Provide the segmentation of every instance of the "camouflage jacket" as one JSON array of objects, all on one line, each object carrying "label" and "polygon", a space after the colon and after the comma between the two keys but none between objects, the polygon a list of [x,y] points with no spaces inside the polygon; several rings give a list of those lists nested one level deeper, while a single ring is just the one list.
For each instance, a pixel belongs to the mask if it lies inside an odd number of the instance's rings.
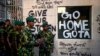
[{"label": "camouflage jacket", "polygon": [[35,37],[33,36],[30,28],[26,26],[23,31],[23,33],[26,39],[26,43],[27,42],[25,46],[28,48],[33,48],[35,43]]},{"label": "camouflage jacket", "polygon": [[4,48],[5,46],[4,41],[5,43],[6,36],[5,38],[5,33],[4,29],[0,28],[0,49]]},{"label": "camouflage jacket", "polygon": [[[49,48],[53,48],[53,43],[54,37],[51,31],[47,30],[49,31],[39,31],[38,35],[39,34],[40,35],[40,39],[43,38],[44,39],[43,43],[44,42],[42,45],[43,46],[46,48],[51,49]],[[41,46],[40,45],[40,47],[41,47]]]},{"label": "camouflage jacket", "polygon": [[22,46],[25,41],[24,36],[22,31],[20,31],[20,32],[13,29],[11,29],[8,34],[8,38],[10,43],[11,43],[11,47],[17,50],[22,47]]},{"label": "camouflage jacket", "polygon": [[5,31],[8,32],[14,28],[12,27],[14,26],[10,25],[6,27],[5,26]]}]

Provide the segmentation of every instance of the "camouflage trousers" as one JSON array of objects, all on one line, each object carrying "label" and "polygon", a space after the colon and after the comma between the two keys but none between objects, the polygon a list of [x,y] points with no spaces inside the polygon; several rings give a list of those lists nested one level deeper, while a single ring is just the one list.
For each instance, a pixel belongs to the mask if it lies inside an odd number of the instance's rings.
[{"label": "camouflage trousers", "polygon": [[51,56],[51,52],[52,51],[48,50],[48,48],[41,48],[40,46],[39,51],[39,56]]},{"label": "camouflage trousers", "polygon": [[24,48],[26,47],[18,49],[18,56],[33,56],[34,54],[33,50],[29,48]]}]

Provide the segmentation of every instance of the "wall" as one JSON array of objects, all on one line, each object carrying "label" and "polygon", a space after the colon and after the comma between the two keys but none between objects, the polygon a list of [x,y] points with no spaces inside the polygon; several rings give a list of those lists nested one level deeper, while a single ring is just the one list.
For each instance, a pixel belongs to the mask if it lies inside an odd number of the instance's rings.
[{"label": "wall", "polygon": [[[55,40],[55,43],[54,56],[100,56],[100,49],[99,51],[100,43],[99,45],[100,37],[100,4],[99,6],[100,0],[83,0],[85,1],[77,0],[23,0],[23,17],[25,22],[25,18],[29,15],[31,15],[35,14],[33,15],[37,18],[36,25],[40,25],[42,24],[42,20],[45,20],[49,22],[47,23],[51,24],[50,26],[52,27],[50,28],[53,33],[56,34],[55,37],[54,42]],[[91,6],[91,19],[90,17],[91,21],[91,39],[58,39],[59,35],[58,37],[58,13],[57,15],[58,11],[58,6]],[[40,26],[37,26],[36,29],[37,31],[37,28]]]}]

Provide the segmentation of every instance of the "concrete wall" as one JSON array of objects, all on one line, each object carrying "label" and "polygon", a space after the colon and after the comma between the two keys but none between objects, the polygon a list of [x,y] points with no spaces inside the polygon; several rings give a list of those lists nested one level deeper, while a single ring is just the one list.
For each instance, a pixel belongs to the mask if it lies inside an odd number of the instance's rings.
[{"label": "concrete wall", "polygon": [[[25,18],[29,15],[28,14],[30,10],[34,11],[30,13],[34,13],[36,18],[39,18],[36,20],[39,20],[46,19],[46,21],[54,27],[56,26],[56,30],[53,29],[52,31],[55,35],[56,33],[55,37],[54,42],[55,40],[55,46],[54,53],[55,55],[53,56],[100,56],[100,51],[99,49],[100,45],[99,41],[100,43],[100,4],[99,6],[100,0],[82,0],[84,1],[80,0],[23,0],[23,18],[25,22]],[[57,11],[58,12],[57,10],[58,6],[92,6],[91,17],[91,39],[58,39],[58,37],[59,37],[57,33],[58,33],[58,25],[57,27],[58,23],[57,21],[58,21]],[[41,25],[42,21],[38,22],[38,21],[36,23],[37,25]],[[62,42],[65,46],[61,45]],[[78,45],[78,46],[74,46],[74,44]],[[84,46],[79,46],[81,45],[82,45]],[[71,50],[73,51],[70,51]]]}]

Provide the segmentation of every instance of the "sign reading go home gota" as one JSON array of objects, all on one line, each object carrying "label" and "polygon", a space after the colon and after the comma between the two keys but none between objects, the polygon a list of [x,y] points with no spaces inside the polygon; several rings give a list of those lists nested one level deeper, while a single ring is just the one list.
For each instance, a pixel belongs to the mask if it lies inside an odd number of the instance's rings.
[{"label": "sign reading go home gota", "polygon": [[61,39],[91,39],[91,6],[61,6],[63,7],[58,7],[58,38]]}]

